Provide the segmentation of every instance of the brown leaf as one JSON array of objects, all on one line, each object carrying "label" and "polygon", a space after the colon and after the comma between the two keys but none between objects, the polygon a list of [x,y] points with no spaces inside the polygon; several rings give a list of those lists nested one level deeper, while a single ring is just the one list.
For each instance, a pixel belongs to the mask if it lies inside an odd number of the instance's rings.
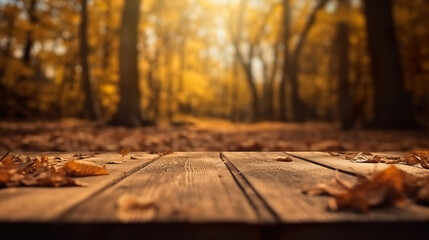
[{"label": "brown leaf", "polygon": [[384,204],[393,205],[398,205],[403,204],[405,200],[404,177],[401,171],[394,166],[391,166],[383,171],[377,173],[370,179],[362,182],[351,189],[346,193],[336,197],[330,201],[329,206],[332,210],[335,210],[345,208],[350,208],[364,212],[368,211],[372,207]]},{"label": "brown leaf", "polygon": [[10,172],[5,170],[0,170],[0,186],[3,185],[8,182],[11,176]]},{"label": "brown leaf", "polygon": [[363,154],[358,152],[359,153],[349,152],[345,154],[344,157],[346,160],[351,160],[357,156],[359,154]]},{"label": "brown leaf", "polygon": [[122,148],[119,152],[122,156],[123,157],[129,153],[131,151],[127,148]]},{"label": "brown leaf", "polygon": [[120,164],[124,162],[125,161],[119,161],[111,160],[105,163],[108,164]]},{"label": "brown leaf", "polygon": [[82,160],[72,160],[70,161],[65,163],[63,167],[63,170],[70,176],[77,177],[90,176],[103,175],[108,174],[106,168],[103,166],[98,165],[91,162],[86,161]]},{"label": "brown leaf", "polygon": [[332,156],[338,157],[343,155],[342,154],[338,152],[327,152]]},{"label": "brown leaf", "polygon": [[422,156],[420,163],[423,168],[428,169],[429,169],[429,158],[426,156]]},{"label": "brown leaf", "polygon": [[28,156],[16,155],[14,156],[8,156],[3,159],[0,165],[0,187],[3,186],[9,187],[14,186],[38,186],[49,187],[72,186],[80,186],[84,184],[70,178],[62,169],[57,169],[50,164],[48,157],[44,155],[38,158]]},{"label": "brown leaf", "polygon": [[401,158],[402,161],[408,165],[415,165],[420,163],[420,159],[413,153],[409,153],[407,154]]},{"label": "brown leaf", "polygon": [[281,162],[291,162],[294,160],[290,157],[278,157],[274,160]]},{"label": "brown leaf", "polygon": [[78,153],[80,154],[74,154],[73,157],[76,157],[78,159],[85,159],[94,157],[96,155],[93,153],[88,154],[84,154]]},{"label": "brown leaf", "polygon": [[172,150],[166,150],[168,151],[160,152],[154,151],[150,151],[149,154],[158,154],[159,156],[163,156],[174,153]]},{"label": "brown leaf", "polygon": [[53,167],[51,167],[50,170],[41,172],[36,174],[32,175],[25,176],[21,181],[20,179],[20,183],[26,186],[48,186],[52,187],[69,186],[84,186],[85,184],[74,179],[67,177],[66,173],[62,170],[60,169],[56,169]]},{"label": "brown leaf", "polygon": [[352,162],[361,163],[366,163],[371,159],[364,154],[365,153],[360,152],[353,156],[355,157],[352,158],[348,160],[351,160]]}]

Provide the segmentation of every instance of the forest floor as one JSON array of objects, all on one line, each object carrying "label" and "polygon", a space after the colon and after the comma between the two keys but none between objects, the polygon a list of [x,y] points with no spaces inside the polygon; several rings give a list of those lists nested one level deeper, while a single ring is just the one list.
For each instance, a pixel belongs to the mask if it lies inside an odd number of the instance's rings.
[{"label": "forest floor", "polygon": [[22,122],[0,121],[0,150],[49,151],[117,151],[125,148],[131,151],[267,151],[345,151],[349,150],[364,151],[404,151],[420,149],[429,149],[429,132],[425,130],[406,130],[402,131],[384,130],[359,130],[341,131],[338,126],[332,124],[311,122],[299,124],[289,123],[267,122],[254,124],[234,123],[222,120],[194,120],[184,123],[172,125],[162,124],[156,126],[135,128],[113,127],[86,121],[71,119],[67,119],[55,122]]}]

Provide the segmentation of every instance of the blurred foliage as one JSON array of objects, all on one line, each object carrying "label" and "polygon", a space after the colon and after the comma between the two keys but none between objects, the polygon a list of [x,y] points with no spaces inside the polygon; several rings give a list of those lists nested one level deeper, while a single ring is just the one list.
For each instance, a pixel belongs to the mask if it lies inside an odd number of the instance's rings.
[{"label": "blurred foliage", "polygon": [[[251,112],[251,98],[243,69],[237,66],[231,34],[241,33],[239,48],[245,53],[253,44],[257,53],[249,59],[259,94],[263,95],[263,91],[266,71],[276,70],[271,98],[277,99],[283,52],[274,50],[285,48],[281,36],[283,29],[283,6],[280,0],[249,0],[245,10],[243,26],[240,30],[236,18],[240,11],[240,1],[212,0],[144,0],[141,11],[139,33],[139,65],[143,112],[147,120],[172,119],[177,114],[231,118],[235,120],[249,120]],[[79,52],[80,1],[47,0],[0,1],[0,108],[2,117],[23,118],[52,118],[81,116],[84,99],[81,84]],[[336,120],[338,116],[336,105],[338,98],[338,70],[334,64],[336,23],[345,21],[351,26],[350,45],[350,82],[353,92],[353,105],[356,121],[363,123],[370,121],[372,117],[373,90],[369,56],[367,52],[367,40],[362,4],[359,0],[352,0],[350,8],[339,10],[337,1],[331,0],[317,15],[317,19],[309,34],[299,60],[300,64],[299,77],[300,85],[299,94],[305,103],[307,119]],[[118,98],[118,61],[119,41],[118,36],[123,0],[93,0],[89,3],[89,62],[91,69],[91,78],[106,119],[114,114]],[[420,117],[429,119],[429,27],[429,0],[394,0],[394,12],[407,90],[412,93],[414,106]],[[291,39],[289,49],[297,44],[315,1],[309,0],[291,0]],[[32,42],[29,62],[25,58],[25,46]],[[280,108],[276,99],[273,103],[276,119]],[[261,21],[269,13],[265,24]]]}]

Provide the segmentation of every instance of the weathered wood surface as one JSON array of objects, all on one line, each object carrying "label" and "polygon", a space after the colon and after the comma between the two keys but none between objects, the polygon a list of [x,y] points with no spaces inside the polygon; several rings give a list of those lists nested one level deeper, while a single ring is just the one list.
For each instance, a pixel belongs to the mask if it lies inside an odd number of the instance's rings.
[{"label": "weathered wood surface", "polygon": [[[376,164],[372,163],[354,163],[348,160],[345,160],[339,157],[333,156],[326,152],[288,152],[289,155],[303,159],[305,159],[310,162],[318,164],[329,168],[341,170],[341,171],[359,175],[366,175],[371,173],[376,170],[380,171],[386,168],[391,164],[379,163]],[[411,166],[399,164],[395,164],[395,166],[402,170],[417,176],[425,176],[429,175],[429,171],[425,169],[418,165],[414,166]],[[390,152],[386,153],[372,153],[372,155],[387,156],[397,157],[402,155],[402,153],[396,152]]]},{"label": "weathered wood surface", "polygon": [[[96,222],[101,221],[143,222],[152,221],[177,222],[257,222],[257,216],[237,185],[226,167],[219,157],[219,153],[178,153],[165,156],[161,158],[90,200],[83,204],[64,216],[63,220],[70,221]],[[154,206],[143,209],[132,209],[128,211],[121,211],[115,208],[118,199],[125,194],[131,194],[137,196],[140,200]]]},{"label": "weathered wood surface", "polygon": [[[327,202],[328,198],[324,196],[308,196],[301,193],[302,189],[313,186],[318,183],[327,182],[335,176],[335,171],[331,169],[300,159],[293,157],[293,162],[286,162],[276,161],[276,157],[286,157],[287,155],[279,153],[244,153],[224,153],[225,157],[246,177],[256,190],[273,209],[276,213],[282,222],[288,223],[307,222],[337,222],[352,221],[357,222],[380,221],[407,221],[412,220],[425,221],[429,221],[429,208],[413,205],[403,208],[394,208],[382,209],[363,214],[347,211],[332,212],[327,210]],[[339,173],[339,175],[342,179],[353,181],[354,177],[350,175]],[[334,160],[338,162],[351,162],[346,160]],[[359,168],[358,164],[354,163],[355,168]]]},{"label": "weathered wood surface", "polygon": [[[0,189],[0,221],[47,221],[55,218],[68,209],[116,183],[123,178],[138,170],[158,157],[157,155],[142,153],[132,154],[137,160],[131,160],[130,157],[122,157],[119,154],[101,153],[85,160],[99,164],[106,165],[109,175],[93,177],[83,177],[78,179],[88,184],[88,186],[84,187],[46,188],[30,187],[8,188]],[[63,162],[72,159],[76,159],[73,153],[45,153],[53,162]],[[105,164],[109,161],[124,161],[120,164]],[[26,155],[40,156],[42,153],[26,153]],[[53,160],[54,157],[60,157],[62,160]]]},{"label": "weathered wood surface", "polygon": [[[209,152],[205,153],[175,153],[162,156],[144,153],[131,153],[124,157],[117,153],[101,153],[85,160],[105,165],[108,161],[124,161],[119,164],[106,164],[109,175],[83,178],[78,179],[88,183],[88,187],[48,188],[33,188],[25,187],[0,189],[0,231],[12,232],[22,227],[33,228],[43,235],[46,231],[65,232],[68,239],[93,239],[98,238],[109,239],[118,236],[136,239],[142,236],[188,238],[214,238],[234,239],[238,237],[249,239],[274,238],[303,239],[314,239],[324,234],[338,240],[348,234],[347,239],[357,239],[363,236],[370,239],[382,238],[385,230],[400,237],[403,231],[410,232],[404,235],[409,239],[419,235],[429,223],[429,208],[411,204],[401,208],[380,208],[365,214],[348,211],[331,212],[326,209],[328,197],[302,195],[302,189],[318,183],[327,181],[334,177],[338,168],[340,177],[351,181],[355,180],[357,175],[363,175],[385,168],[387,164],[358,164],[332,156],[328,153],[314,152],[223,152]],[[118,208],[118,200],[127,195],[136,197],[147,206],[125,209]],[[411,166],[395,165],[403,170],[420,176],[427,175],[429,170]],[[70,160],[75,153],[47,153],[49,157],[59,156],[64,161]],[[276,161],[276,157],[292,156],[293,162]],[[357,228],[362,228],[366,230],[356,235]],[[137,157],[133,161],[130,156]],[[162,230],[168,228],[168,233]]]}]

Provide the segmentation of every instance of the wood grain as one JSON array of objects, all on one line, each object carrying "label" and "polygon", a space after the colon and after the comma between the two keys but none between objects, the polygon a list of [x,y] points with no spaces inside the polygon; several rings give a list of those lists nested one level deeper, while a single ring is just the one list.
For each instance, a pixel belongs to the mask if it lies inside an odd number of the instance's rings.
[{"label": "wood grain", "polygon": [[[326,209],[328,197],[320,196],[306,196],[301,193],[301,189],[323,182],[329,181],[335,174],[334,170],[300,159],[294,158],[292,162],[280,162],[275,160],[278,156],[287,156],[282,153],[237,153],[228,152],[223,153],[226,157],[252,185],[268,204],[278,215],[283,223],[346,222],[376,222],[409,221],[429,221],[429,209],[421,206],[411,205],[404,208],[385,208],[372,211],[366,214],[362,214],[349,211],[330,212]],[[339,173],[340,177],[346,180],[354,181],[355,177],[347,174]]]},{"label": "wood grain", "polygon": [[[48,221],[53,219],[71,207],[77,204],[101,190],[112,185],[128,175],[136,171],[158,156],[144,153],[133,153],[123,157],[117,153],[103,153],[84,160],[103,165],[110,161],[124,161],[119,164],[107,164],[106,167],[109,175],[79,178],[79,180],[89,184],[87,187],[48,188],[40,187],[30,187],[8,188],[0,189],[0,221],[7,221],[11,222],[16,221]],[[72,156],[76,153],[44,153],[49,157],[51,162],[55,162],[59,164],[71,159],[77,159]],[[24,153],[27,155],[41,156],[41,153]],[[131,160],[129,156],[134,156],[138,160]],[[60,157],[62,160],[54,160],[54,157]]]},{"label": "wood grain", "polygon": [[[218,153],[173,153],[158,160],[144,168],[93,198],[80,205],[67,215],[63,216],[62,221],[71,222],[77,221],[82,222],[147,222],[252,222],[257,222],[257,216],[245,196],[220,158]],[[144,206],[127,209],[118,207],[117,202],[125,194],[135,196]]]},{"label": "wood grain", "polygon": [[[304,159],[311,162],[335,169],[360,175],[367,175],[374,172],[376,170],[382,170],[392,165],[391,164],[377,163],[354,163],[349,160],[345,160],[339,157],[333,156],[326,152],[287,152],[287,154]],[[411,166],[399,164],[395,164],[396,167],[406,172],[413,174],[417,176],[429,176],[429,170],[425,169],[420,166]],[[392,156],[397,157],[403,155],[399,152],[387,152],[385,153],[372,153],[373,155],[386,156]]]}]

